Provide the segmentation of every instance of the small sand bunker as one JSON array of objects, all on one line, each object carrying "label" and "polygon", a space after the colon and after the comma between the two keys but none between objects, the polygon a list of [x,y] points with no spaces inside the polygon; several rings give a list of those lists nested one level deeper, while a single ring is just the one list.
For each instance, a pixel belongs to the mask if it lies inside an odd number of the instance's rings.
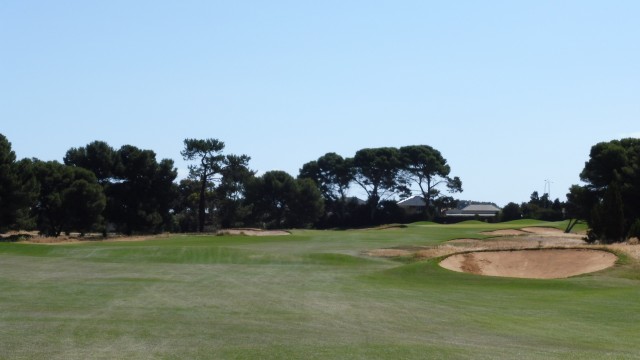
[{"label": "small sand bunker", "polygon": [[605,251],[582,249],[546,249],[538,250],[500,251],[476,252],[453,255],[440,262],[440,266],[453,271],[471,273],[480,275],[523,278],[549,279],[564,278],[605,269],[614,265],[617,259],[615,255]]},{"label": "small sand bunker", "polygon": [[499,230],[482,232],[481,234],[487,235],[498,236],[515,236],[527,234],[527,232],[521,230],[513,229],[502,229],[504,230]]},{"label": "small sand bunker", "polygon": [[238,228],[234,229],[226,229],[218,231],[218,234],[227,235],[236,235],[257,236],[283,236],[290,235],[290,233],[286,231],[280,230],[266,230],[250,228]]},{"label": "small sand bunker", "polygon": [[559,235],[564,234],[564,231],[560,229],[556,228],[546,227],[527,227],[520,229],[523,231],[530,233],[544,235]]}]

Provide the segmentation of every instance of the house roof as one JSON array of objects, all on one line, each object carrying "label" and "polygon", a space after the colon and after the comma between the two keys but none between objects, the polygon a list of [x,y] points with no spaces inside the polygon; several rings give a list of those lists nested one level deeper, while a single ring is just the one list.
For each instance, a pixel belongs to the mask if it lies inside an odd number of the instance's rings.
[{"label": "house roof", "polygon": [[400,201],[397,204],[402,207],[422,207],[426,206],[426,203],[423,197],[416,195]]},{"label": "house roof", "polygon": [[493,205],[488,204],[486,205],[470,205],[461,210],[464,212],[499,212],[500,210],[499,208]]},{"label": "house roof", "polygon": [[476,216],[483,217],[492,217],[496,216],[500,209],[493,205],[470,205],[460,210],[461,209],[457,209],[446,211],[446,216],[465,217],[472,217]]}]

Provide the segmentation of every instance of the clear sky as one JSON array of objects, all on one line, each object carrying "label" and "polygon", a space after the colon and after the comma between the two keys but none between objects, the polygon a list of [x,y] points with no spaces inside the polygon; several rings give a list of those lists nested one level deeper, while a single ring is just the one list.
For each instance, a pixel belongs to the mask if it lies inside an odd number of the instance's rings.
[{"label": "clear sky", "polygon": [[460,199],[495,202],[499,205],[527,200],[534,189],[542,193],[547,179],[551,181],[551,196],[563,198],[571,184],[577,183],[592,144],[640,134],[640,1],[461,1],[212,1],[113,0],[109,1],[51,1],[0,0],[0,132],[10,140],[18,158],[35,157],[45,160],[61,160],[68,148],[82,146],[94,140],[103,140],[115,147],[127,144],[156,151],[159,158],[173,158],[182,176],[187,168],[179,153],[185,138],[218,138],[227,144],[226,152],[251,155],[251,167],[262,172],[277,169],[296,175],[301,165],[331,151],[350,158],[360,148],[426,144],[440,150],[464,185]]}]

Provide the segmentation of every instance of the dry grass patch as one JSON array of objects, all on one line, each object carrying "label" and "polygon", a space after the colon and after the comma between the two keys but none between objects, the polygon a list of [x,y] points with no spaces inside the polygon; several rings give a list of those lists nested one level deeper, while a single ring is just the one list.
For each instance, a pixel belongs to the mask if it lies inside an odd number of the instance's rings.
[{"label": "dry grass patch", "polygon": [[501,229],[503,230],[498,230],[481,232],[481,234],[485,235],[496,236],[513,236],[524,235],[528,233],[526,232],[521,230],[513,229]]},{"label": "dry grass patch", "polygon": [[62,235],[55,237],[50,237],[37,235],[33,236],[21,241],[23,243],[36,244],[57,245],[92,242],[131,242],[164,239],[169,238],[172,234],[141,235],[136,236],[118,235],[110,235],[106,238],[99,234],[90,234],[83,236],[78,235],[80,234]]},{"label": "dry grass patch", "polygon": [[257,236],[286,236],[291,234],[287,231],[279,230],[265,230],[254,228],[235,228],[233,229],[224,229],[217,232],[217,234],[222,235],[236,235]]},{"label": "dry grass patch", "polygon": [[640,245],[627,242],[628,243],[610,244],[605,246],[605,248],[615,251],[619,251],[637,260],[640,260]]}]

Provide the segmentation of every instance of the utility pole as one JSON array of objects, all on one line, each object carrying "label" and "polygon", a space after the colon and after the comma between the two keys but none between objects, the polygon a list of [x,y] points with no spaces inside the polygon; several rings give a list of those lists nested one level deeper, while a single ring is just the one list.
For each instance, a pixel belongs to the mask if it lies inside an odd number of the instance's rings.
[{"label": "utility pole", "polygon": [[551,187],[552,181],[548,179],[545,180],[545,185],[543,194],[548,194],[549,198],[551,198]]}]

